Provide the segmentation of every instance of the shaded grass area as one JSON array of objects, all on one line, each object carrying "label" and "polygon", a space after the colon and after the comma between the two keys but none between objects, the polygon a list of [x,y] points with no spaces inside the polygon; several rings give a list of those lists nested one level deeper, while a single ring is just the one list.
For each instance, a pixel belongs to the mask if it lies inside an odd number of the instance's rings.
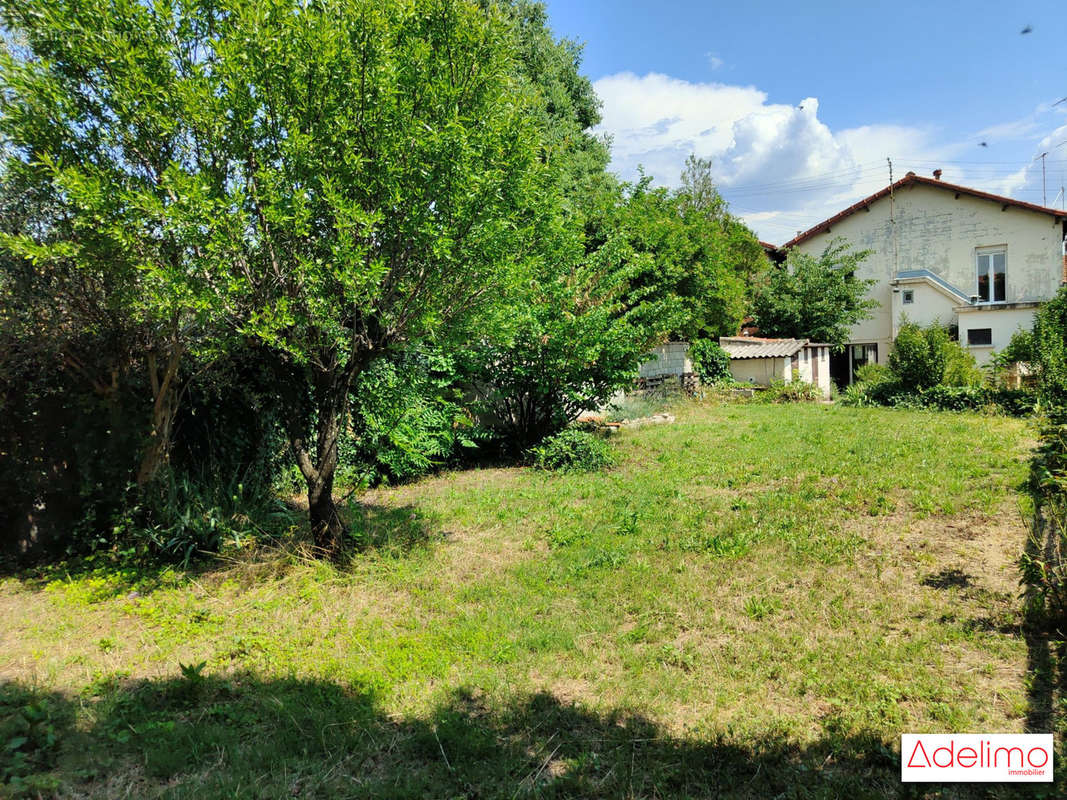
[{"label": "shaded grass area", "polygon": [[[672,737],[650,720],[628,712],[596,713],[544,693],[518,698],[500,708],[469,691],[456,691],[425,720],[395,719],[382,713],[371,694],[341,688],[331,683],[290,679],[263,681],[242,674],[225,678],[184,678],[140,683],[106,693],[91,710],[88,725],[76,728],[80,699],[7,685],[0,692],[0,706],[43,709],[44,717],[29,734],[43,740],[33,757],[39,769],[63,757],[74,783],[66,788],[73,792],[94,788],[105,794],[164,783],[166,797],[345,797],[380,798],[502,796],[571,797],[665,796],[705,797],[728,793],[741,797],[877,797],[892,784],[885,773],[894,758],[875,737],[835,737],[801,747],[775,735],[756,743],[730,739],[703,741]],[[61,789],[54,776],[40,773],[12,784],[29,792]],[[867,792],[854,793],[858,781],[871,781]],[[121,775],[121,784],[108,776]]]},{"label": "shaded grass area", "polygon": [[549,475],[526,469],[470,470],[368,494],[350,511],[354,532],[351,560],[340,568],[285,553],[256,552],[199,572],[26,574],[0,583],[0,674],[18,709],[42,699],[56,710],[56,744],[21,767],[19,780],[53,782],[70,794],[194,796],[730,796],[747,797],[1020,796],[1003,787],[902,790],[895,753],[901,731],[1023,730],[1030,707],[1014,560],[1025,538],[1015,491],[1026,475],[1027,430],[1019,420],[879,409],[688,405],[675,407],[678,423],[623,432],[615,439],[620,466],[602,474]]}]

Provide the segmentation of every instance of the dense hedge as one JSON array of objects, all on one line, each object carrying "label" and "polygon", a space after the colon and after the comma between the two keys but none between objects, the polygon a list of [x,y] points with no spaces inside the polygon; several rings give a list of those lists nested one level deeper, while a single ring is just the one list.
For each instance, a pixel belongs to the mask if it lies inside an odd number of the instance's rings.
[{"label": "dense hedge", "polygon": [[946,329],[936,325],[922,328],[912,323],[906,323],[901,326],[887,365],[866,365],[859,370],[857,383],[848,386],[841,399],[843,404],[856,406],[877,405],[901,408],[934,409],[948,411],[990,411],[1023,417],[1034,412],[1038,397],[1035,392],[988,385],[973,356],[950,337]]},{"label": "dense hedge", "polygon": [[1028,416],[1034,412],[1038,397],[1033,391],[977,386],[955,386],[937,385],[907,392],[897,382],[889,381],[868,384],[860,383],[849,386],[841,400],[842,404],[856,406],[877,405],[898,408],[927,409],[947,411],[988,411],[1015,416]]},{"label": "dense hedge", "polygon": [[1036,313],[1032,337],[1032,362],[1039,380],[1038,392],[1044,412],[1040,433],[1040,444],[1031,463],[1030,490],[1035,509],[1031,540],[1021,560],[1023,579],[1028,588],[1029,622],[1045,628],[1053,639],[1062,640],[1067,634],[1067,287]]}]

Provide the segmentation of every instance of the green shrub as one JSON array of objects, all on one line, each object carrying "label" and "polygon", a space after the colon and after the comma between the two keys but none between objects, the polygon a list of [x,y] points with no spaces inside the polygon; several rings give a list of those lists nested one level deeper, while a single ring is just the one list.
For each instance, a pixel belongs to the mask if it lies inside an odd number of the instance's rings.
[{"label": "green shrub", "polygon": [[888,360],[888,367],[904,391],[913,391],[942,383],[945,374],[946,360],[946,344],[950,341],[947,331],[937,325],[923,329],[912,323],[904,323],[899,330]]},{"label": "green shrub", "polygon": [[343,484],[372,484],[384,481],[404,481],[417,477],[452,459],[461,447],[473,447],[483,434],[462,404],[453,359],[433,351],[415,348],[376,359],[360,376],[352,393],[351,426],[339,447],[339,481]]},{"label": "green shrub", "polygon": [[1035,315],[1032,337],[1032,362],[1038,382],[1040,398],[1045,406],[1051,408],[1067,406],[1067,287],[1060,289],[1055,298],[1042,306]]},{"label": "green shrub", "polygon": [[1030,613],[1041,615],[1031,620],[1053,629],[1057,638],[1062,638],[1067,632],[1067,412],[1061,408],[1052,410],[1041,426],[1040,445],[1031,464],[1029,489],[1035,506],[1030,543],[1020,560],[1023,581],[1032,590]]},{"label": "green shrub", "polygon": [[708,339],[698,339],[690,344],[688,355],[693,365],[694,370],[703,383],[710,384],[732,379],[730,367],[730,357],[716,341]]},{"label": "green shrub", "polygon": [[893,375],[887,366],[872,362],[863,365],[856,369],[854,377],[856,382],[873,384],[874,383],[882,383],[891,380]]},{"label": "green shrub", "polygon": [[596,471],[611,465],[614,461],[614,455],[608,442],[590,431],[572,427],[546,438],[538,445],[528,450],[528,458],[531,464],[540,469],[562,471]]},{"label": "green shrub", "polygon": [[945,365],[941,383],[948,386],[965,387],[980,387],[984,382],[985,377],[982,370],[977,364],[974,355],[960,345],[959,342],[946,337],[946,341],[942,345],[945,358]]},{"label": "green shrub", "polygon": [[990,391],[990,400],[1005,413],[1012,416],[1022,417],[1034,414],[1037,410],[1038,398],[1037,392],[1031,389],[1019,389],[995,388]]},{"label": "green shrub", "polygon": [[1025,416],[1033,413],[1036,401],[1035,393],[1025,390],[998,389],[982,386],[956,386],[940,385],[928,387],[915,391],[906,391],[895,381],[889,380],[875,383],[855,383],[847,387],[840,400],[842,405],[854,407],[883,406],[906,409],[926,409],[946,411],[992,411],[1015,416]]},{"label": "green shrub", "polygon": [[292,512],[278,499],[255,485],[247,486],[237,482],[220,482],[217,474],[195,478],[167,469],[160,472],[154,481],[140,491],[136,504],[132,504],[116,519],[108,542],[113,544],[123,556],[181,562],[185,566],[200,556],[230,547],[239,547],[256,538],[281,536],[293,525]]},{"label": "green shrub", "polygon": [[787,383],[776,379],[765,391],[759,392],[756,396],[760,401],[770,403],[780,403],[810,401],[815,401],[823,399],[822,391],[813,384],[797,380]]},{"label": "green shrub", "polygon": [[861,382],[857,382],[847,386],[840,394],[837,399],[840,404],[847,407],[869,407],[877,405],[870,397],[869,389],[869,385]]},{"label": "green shrub", "polygon": [[1047,414],[1040,432],[1041,444],[1031,464],[1030,490],[1035,506],[1030,543],[1020,561],[1024,581],[1030,589],[1032,622],[1038,622],[1050,630],[1054,638],[1062,639],[1067,632],[1067,288],[1062,288],[1053,300],[1038,309],[1033,327],[1031,361],[1038,380],[1038,396]]},{"label": "green shrub", "polygon": [[987,389],[980,386],[960,386],[938,385],[922,389],[914,396],[919,407],[950,411],[982,410],[993,403],[992,393]]},{"label": "green shrub", "polygon": [[1034,340],[1032,331],[1020,329],[1013,334],[1007,346],[1001,351],[992,353],[987,369],[990,377],[990,382],[996,385],[1002,385],[1006,374],[1011,367],[1016,364],[1023,364],[1030,365],[1034,360]]},{"label": "green shrub", "polygon": [[24,779],[53,768],[60,748],[60,737],[72,726],[73,714],[70,705],[61,703],[55,696],[29,691],[11,684],[0,684],[0,792],[6,790],[14,792],[11,796],[23,796],[22,789],[27,797],[43,796],[24,783]]}]

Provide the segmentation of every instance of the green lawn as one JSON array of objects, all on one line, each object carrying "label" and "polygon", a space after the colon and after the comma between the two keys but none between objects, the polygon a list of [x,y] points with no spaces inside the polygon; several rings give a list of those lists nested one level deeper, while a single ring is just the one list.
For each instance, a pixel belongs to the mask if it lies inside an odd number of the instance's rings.
[{"label": "green lawn", "polygon": [[[1017,419],[813,405],[679,405],[676,423],[624,431],[615,438],[620,465],[602,474],[556,475],[521,469],[451,472],[408,486],[370,492],[352,522],[367,548],[342,569],[280,553],[250,553],[196,572],[96,570],[8,577],[0,589],[0,752],[13,790],[82,796],[251,797],[900,797],[898,747],[902,731],[1021,731],[1033,714],[1015,560],[1026,537],[1017,489],[1026,476],[1030,431]],[[953,787],[946,797],[1017,796],[997,787]],[[922,786],[908,797],[943,796]]]}]

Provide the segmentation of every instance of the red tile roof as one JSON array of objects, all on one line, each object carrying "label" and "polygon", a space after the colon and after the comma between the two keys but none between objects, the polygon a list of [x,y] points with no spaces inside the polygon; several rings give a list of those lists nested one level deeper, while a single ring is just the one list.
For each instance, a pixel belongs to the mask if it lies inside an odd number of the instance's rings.
[{"label": "red tile roof", "polygon": [[1055,209],[1029,203],[932,178],[920,176],[910,171],[905,177],[856,203],[830,218],[803,232],[781,246],[781,250],[787,249],[828,230],[837,223],[897,190],[912,184],[925,185],[1000,203],[1005,207],[1009,206],[1050,215],[1056,218],[1067,220],[1067,211]]}]

